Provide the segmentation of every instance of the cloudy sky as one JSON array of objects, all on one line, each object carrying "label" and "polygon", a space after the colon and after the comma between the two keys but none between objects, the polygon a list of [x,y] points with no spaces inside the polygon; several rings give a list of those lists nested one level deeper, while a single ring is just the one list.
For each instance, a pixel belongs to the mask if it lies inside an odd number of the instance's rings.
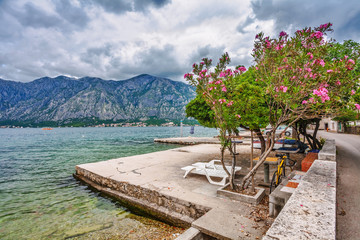
[{"label": "cloudy sky", "polygon": [[107,79],[121,80],[145,73],[182,81],[184,73],[191,71],[191,65],[204,57],[216,59],[225,51],[229,52],[233,65],[252,65],[251,51],[255,34],[262,31],[267,35],[275,36],[282,30],[292,33],[297,29],[307,26],[317,26],[323,23],[333,22],[335,31],[330,36],[340,42],[350,39],[360,42],[360,0],[195,0],[38,0],[34,1],[20,0],[0,0],[0,78],[11,80],[26,82],[45,76],[53,77],[63,75],[78,77],[91,76]]}]

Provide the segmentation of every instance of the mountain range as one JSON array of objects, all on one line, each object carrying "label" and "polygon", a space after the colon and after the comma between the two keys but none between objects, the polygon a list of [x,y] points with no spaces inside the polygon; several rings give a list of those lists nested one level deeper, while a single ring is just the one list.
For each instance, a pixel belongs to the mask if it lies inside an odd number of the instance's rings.
[{"label": "mountain range", "polygon": [[185,107],[188,102],[195,97],[195,88],[184,83],[154,76],[143,74],[130,79],[118,81],[110,80],[105,80],[93,77],[84,77],[79,79],[62,76],[54,77],[56,78],[45,77],[26,83],[11,81],[0,79],[0,123],[9,121],[24,122],[32,122],[37,123],[50,121],[66,123],[80,119],[95,119],[117,121],[135,119],[147,119],[151,118],[166,119],[181,119],[185,117]]}]

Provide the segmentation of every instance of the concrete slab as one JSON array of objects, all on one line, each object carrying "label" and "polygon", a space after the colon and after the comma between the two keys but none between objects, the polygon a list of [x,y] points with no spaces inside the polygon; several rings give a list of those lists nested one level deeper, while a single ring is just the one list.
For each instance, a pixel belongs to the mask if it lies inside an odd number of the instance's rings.
[{"label": "concrete slab", "polygon": [[192,227],[194,227],[198,229],[202,232],[218,239],[260,239],[264,232],[259,231],[257,223],[249,219],[237,211],[224,211],[220,209],[213,209],[208,212],[202,217],[192,223]]},{"label": "concrete slab", "polygon": [[264,238],[264,240],[283,239],[335,239],[336,215],[336,162],[328,161],[316,160],[304,177],[297,189],[287,202],[283,209],[278,216]]},{"label": "concrete slab", "polygon": [[[116,159],[94,163],[84,164],[76,166],[76,177],[101,191],[106,193],[124,202],[145,210],[146,212],[163,220],[181,226],[189,227],[193,221],[201,219],[205,213],[212,209],[222,213],[225,217],[232,213],[231,218],[236,222],[244,222],[247,215],[250,219],[250,214],[255,208],[249,204],[216,197],[216,192],[219,187],[215,186],[209,184],[205,176],[189,174],[185,180],[183,177],[184,171],[181,170],[182,167],[201,161],[207,162],[211,160],[220,158],[220,145],[214,144],[199,144],[201,145],[189,146],[158,152]],[[244,229],[233,230],[231,225],[225,226],[216,236],[220,236],[222,232],[250,232],[260,236],[265,232],[267,228],[263,222],[258,223],[255,230],[251,224],[243,225]],[[209,227],[222,224],[223,219],[216,217],[211,219],[212,223]],[[241,151],[250,146],[240,146],[236,148]],[[201,225],[203,229],[207,229],[206,225]],[[247,219],[250,223],[253,220]]]},{"label": "concrete slab", "polygon": [[335,140],[333,139],[326,139],[326,140],[321,150],[318,154],[318,159],[321,160],[336,161],[336,149]]}]

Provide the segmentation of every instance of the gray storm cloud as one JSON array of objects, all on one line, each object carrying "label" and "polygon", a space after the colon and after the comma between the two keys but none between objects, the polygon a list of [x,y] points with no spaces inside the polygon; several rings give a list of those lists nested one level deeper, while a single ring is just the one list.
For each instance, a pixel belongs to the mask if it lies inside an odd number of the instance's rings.
[{"label": "gray storm cloud", "polygon": [[252,59],[250,55],[255,34],[259,31],[264,31],[268,35],[276,35],[282,30],[293,32],[297,29],[307,26],[317,26],[326,22],[333,22],[335,31],[331,36],[340,42],[349,38],[359,42],[360,6],[356,0],[343,2],[335,0],[325,1],[301,1],[270,0],[228,1],[222,2],[214,0],[200,1],[170,0],[117,0],[72,0],[54,1],[0,0],[0,78],[25,82],[45,76],[66,75],[80,77],[88,75],[105,79],[125,79],[144,73],[181,80],[184,73],[191,71],[192,64],[206,57],[216,60],[225,52],[229,52],[234,65],[242,64],[251,65]]}]

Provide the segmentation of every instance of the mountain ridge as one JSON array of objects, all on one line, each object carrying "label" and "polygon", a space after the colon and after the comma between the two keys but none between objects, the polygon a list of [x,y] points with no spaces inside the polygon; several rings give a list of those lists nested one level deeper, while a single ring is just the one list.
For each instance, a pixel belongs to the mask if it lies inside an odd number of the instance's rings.
[{"label": "mountain ridge", "polygon": [[154,118],[165,119],[181,119],[185,117],[185,107],[188,102],[195,97],[195,88],[181,82],[177,82],[170,79],[153,76],[146,74],[141,75],[125,80],[104,80],[100,78],[92,77],[73,78],[61,75],[53,78],[48,77],[44,77],[25,83],[0,79],[0,121],[17,121],[44,122],[48,121],[63,122],[79,119],[94,118],[104,120],[118,121],[121,120]]}]

